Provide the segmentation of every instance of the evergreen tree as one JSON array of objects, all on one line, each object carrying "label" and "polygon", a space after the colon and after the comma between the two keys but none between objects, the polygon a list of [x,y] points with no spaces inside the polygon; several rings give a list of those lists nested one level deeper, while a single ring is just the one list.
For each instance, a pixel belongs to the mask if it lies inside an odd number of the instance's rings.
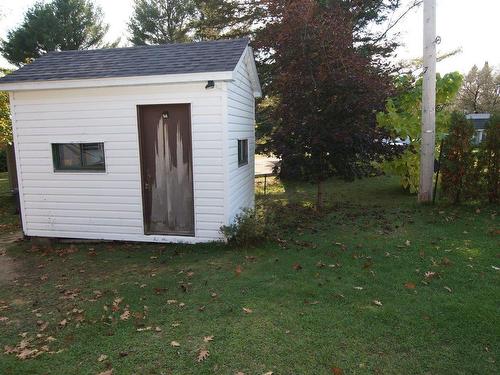
[{"label": "evergreen tree", "polygon": [[102,9],[89,0],[54,0],[48,3],[38,2],[26,12],[24,19],[20,26],[8,32],[6,40],[2,41],[0,48],[2,55],[13,64],[19,66],[50,51],[86,49],[99,47],[103,46],[103,39],[109,27],[103,20]]},{"label": "evergreen tree", "polygon": [[478,194],[474,190],[477,183],[477,179],[474,175],[474,162],[472,140],[474,132],[474,127],[470,121],[466,120],[465,116],[455,111],[451,116],[449,134],[444,143],[442,159],[441,182],[443,193],[457,205],[462,199]]},{"label": "evergreen tree", "polygon": [[194,38],[197,40],[213,40],[225,38],[235,38],[250,35],[252,26],[260,17],[259,7],[255,6],[254,1],[222,0],[205,0],[207,1],[196,0],[197,19],[193,21],[192,25],[194,32]]},{"label": "evergreen tree", "polygon": [[480,71],[475,64],[465,77],[457,99],[457,109],[469,113],[480,113],[484,112],[491,113],[500,113],[500,73],[495,71],[486,62]]},{"label": "evergreen tree", "polygon": [[134,7],[133,14],[128,25],[131,35],[130,41],[135,45],[155,44],[159,44],[190,41],[192,38],[192,23],[195,19],[195,4],[193,0],[137,0]]},{"label": "evergreen tree", "polygon": [[484,175],[483,182],[483,187],[490,203],[498,203],[500,199],[500,116],[497,115],[492,118],[486,130],[486,138],[482,143],[479,150],[478,165],[479,173]]}]

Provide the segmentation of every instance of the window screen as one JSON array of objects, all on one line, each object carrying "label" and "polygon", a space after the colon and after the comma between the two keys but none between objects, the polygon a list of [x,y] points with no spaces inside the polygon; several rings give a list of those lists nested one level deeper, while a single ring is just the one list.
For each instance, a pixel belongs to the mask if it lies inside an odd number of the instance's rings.
[{"label": "window screen", "polygon": [[248,142],[247,138],[242,140],[238,140],[238,166],[242,166],[248,164]]},{"label": "window screen", "polygon": [[55,171],[105,171],[104,147],[104,143],[58,143],[52,145],[53,158]]}]

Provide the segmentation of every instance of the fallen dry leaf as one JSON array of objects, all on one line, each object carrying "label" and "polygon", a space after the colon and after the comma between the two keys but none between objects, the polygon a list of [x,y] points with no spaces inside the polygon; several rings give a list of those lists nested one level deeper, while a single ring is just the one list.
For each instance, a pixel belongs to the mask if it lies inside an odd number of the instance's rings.
[{"label": "fallen dry leaf", "polygon": [[66,326],[68,322],[67,319],[63,319],[63,320],[59,322],[59,326],[64,327]]},{"label": "fallen dry leaf", "polygon": [[237,265],[236,270],[235,268],[235,273],[236,277],[239,277],[240,276],[242,272],[242,268],[241,265]]},{"label": "fallen dry leaf", "polygon": [[381,301],[377,300],[373,300],[372,303],[377,306],[382,306],[382,305]]},{"label": "fallen dry leaf", "polygon": [[273,371],[269,371],[263,374],[264,375],[272,375],[275,373]]},{"label": "fallen dry leaf", "polygon": [[332,369],[332,373],[335,375],[341,375],[343,374],[343,370],[342,369],[337,367],[333,367]]},{"label": "fallen dry leaf", "polygon": [[94,290],[93,293],[95,298],[97,299],[101,297],[103,296],[101,295],[103,295],[101,291],[97,290]]},{"label": "fallen dry leaf", "polygon": [[415,289],[416,287],[416,285],[412,282],[406,282],[404,285],[405,288],[408,289]]},{"label": "fallen dry leaf", "polygon": [[130,318],[130,314],[131,315],[129,310],[125,310],[120,316],[120,320],[125,321],[123,320],[128,320]]},{"label": "fallen dry leaf", "polygon": [[107,355],[103,354],[101,354],[98,358],[98,362],[102,362],[106,360],[108,357]]},{"label": "fallen dry leaf", "polygon": [[450,287],[446,286],[444,286],[444,290],[445,289],[450,293],[452,293],[452,289]]},{"label": "fallen dry leaf", "polygon": [[118,305],[123,301],[123,297],[118,297],[114,299],[113,303],[114,305]]},{"label": "fallen dry leaf", "polygon": [[205,336],[203,339],[203,341],[207,343],[213,341],[214,337],[213,334],[212,336]]},{"label": "fallen dry leaf", "polygon": [[294,263],[292,267],[293,267],[294,270],[298,271],[302,269],[302,266],[298,263]]},{"label": "fallen dry leaf", "polygon": [[209,354],[208,350],[202,349],[201,349],[198,354],[197,358],[197,362],[201,362],[208,358],[210,354]]},{"label": "fallen dry leaf", "polygon": [[253,311],[253,310],[249,308],[244,307],[242,308],[245,313],[248,314],[252,313]]},{"label": "fallen dry leaf", "polygon": [[113,369],[109,369],[111,370],[107,370],[103,372],[101,372],[98,374],[96,375],[113,375]]},{"label": "fallen dry leaf", "polygon": [[431,271],[426,271],[428,272],[425,272],[424,276],[426,277],[424,278],[430,279],[434,278],[437,275],[436,272]]},{"label": "fallen dry leaf", "polygon": [[38,350],[36,349],[30,349],[26,348],[22,350],[15,356],[18,358],[22,360],[23,360],[34,357],[38,352]]},{"label": "fallen dry leaf", "polygon": [[74,320],[79,323],[83,322],[84,320],[85,322],[85,318],[83,314],[78,314],[74,316]]},{"label": "fallen dry leaf", "polygon": [[12,354],[17,352],[17,349],[11,346],[7,345],[5,345],[4,348],[4,354]]},{"label": "fallen dry leaf", "polygon": [[180,343],[176,341],[171,341],[171,346],[174,347],[180,347]]}]

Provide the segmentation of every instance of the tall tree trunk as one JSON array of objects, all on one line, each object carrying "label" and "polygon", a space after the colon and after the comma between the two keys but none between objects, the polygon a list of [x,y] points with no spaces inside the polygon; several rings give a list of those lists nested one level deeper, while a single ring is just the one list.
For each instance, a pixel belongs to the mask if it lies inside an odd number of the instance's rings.
[{"label": "tall tree trunk", "polygon": [[317,211],[321,211],[324,207],[324,181],[321,179],[319,179],[317,183],[317,196],[316,209]]}]

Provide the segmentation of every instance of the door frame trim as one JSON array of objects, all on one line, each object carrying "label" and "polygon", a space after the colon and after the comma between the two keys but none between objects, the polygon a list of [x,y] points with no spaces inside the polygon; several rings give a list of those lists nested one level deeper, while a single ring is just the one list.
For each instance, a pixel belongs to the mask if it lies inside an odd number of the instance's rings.
[{"label": "door frame trim", "polygon": [[[143,234],[147,236],[172,236],[196,238],[196,226],[195,200],[194,177],[195,173],[194,168],[194,146],[193,137],[192,114],[192,101],[186,101],[186,102],[170,101],[166,102],[162,101],[160,102],[136,103],[137,126],[138,142],[139,156],[141,200],[141,205],[143,221]],[[193,232],[187,233],[154,232],[148,231],[146,225],[146,212],[144,208],[144,199],[145,201],[143,174],[143,154],[141,130],[141,107],[155,106],[158,105],[188,105],[188,115],[190,131],[189,132],[191,147],[191,160],[192,182],[191,186],[193,199],[193,208],[192,212],[193,216]]]}]

